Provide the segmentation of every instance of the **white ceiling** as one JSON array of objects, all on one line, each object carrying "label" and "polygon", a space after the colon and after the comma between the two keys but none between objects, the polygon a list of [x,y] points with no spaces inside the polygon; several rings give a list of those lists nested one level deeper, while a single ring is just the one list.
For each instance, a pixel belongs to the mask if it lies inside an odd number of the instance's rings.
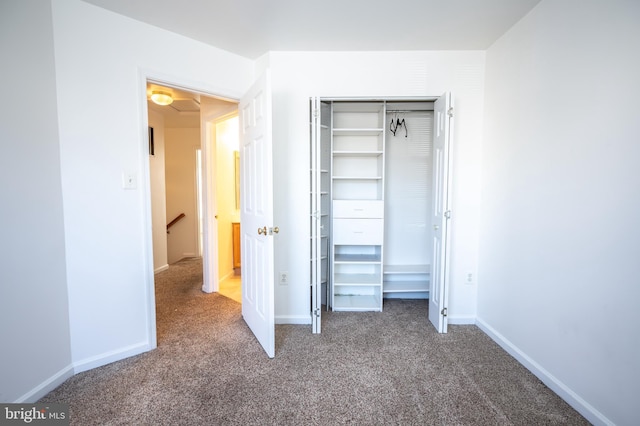
[{"label": "white ceiling", "polygon": [[[200,128],[200,111],[201,103],[206,101],[208,105],[208,111],[212,112],[215,108],[221,111],[228,111],[230,104],[236,105],[236,103],[203,95],[185,90],[149,82],[147,88],[148,110],[157,112],[164,117],[164,126],[168,128]],[[151,101],[150,97],[153,91],[161,91],[170,94],[173,99],[173,103],[164,106],[158,105]]]},{"label": "white ceiling", "polygon": [[533,8],[541,0],[277,0],[83,0],[90,3],[129,17],[206,43],[253,60],[269,51],[378,51],[401,50],[484,50]]}]

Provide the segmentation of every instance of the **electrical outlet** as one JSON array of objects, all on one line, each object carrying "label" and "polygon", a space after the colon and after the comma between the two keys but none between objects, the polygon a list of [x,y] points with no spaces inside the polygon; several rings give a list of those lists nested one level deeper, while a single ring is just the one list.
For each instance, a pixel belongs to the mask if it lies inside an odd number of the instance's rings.
[{"label": "electrical outlet", "polygon": [[471,272],[467,272],[465,276],[465,283],[469,285],[470,285],[474,283],[474,274]]},{"label": "electrical outlet", "polygon": [[279,281],[280,285],[288,285],[289,279],[289,275],[287,271],[281,271],[279,275]]}]

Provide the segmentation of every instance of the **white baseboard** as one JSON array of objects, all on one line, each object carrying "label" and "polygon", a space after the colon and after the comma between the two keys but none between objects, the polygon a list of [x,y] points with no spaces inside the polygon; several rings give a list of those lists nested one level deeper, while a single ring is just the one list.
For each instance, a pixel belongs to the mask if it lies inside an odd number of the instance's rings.
[{"label": "white baseboard", "polygon": [[95,368],[117,361],[146,352],[155,348],[148,342],[141,342],[141,343],[128,346],[117,350],[111,351],[82,360],[73,364],[74,372],[75,374]]},{"label": "white baseboard", "polygon": [[165,270],[169,269],[169,265],[167,264],[164,265],[154,270],[154,274],[165,271]]},{"label": "white baseboard", "polygon": [[127,347],[122,349],[105,353],[67,366],[43,382],[14,401],[14,403],[35,403],[45,395],[59,386],[75,374],[108,364],[119,360],[145,352],[153,349],[149,343],[145,342]]},{"label": "white baseboard", "polygon": [[66,380],[74,375],[74,370],[72,365],[69,365],[64,368],[28,392],[17,399],[14,403],[34,403],[59,386]]},{"label": "white baseboard", "polygon": [[275,316],[275,324],[311,324],[311,316],[310,314],[306,316]]},{"label": "white baseboard", "polygon": [[607,418],[586,401],[531,358],[507,339],[480,318],[476,318],[476,325],[490,337],[507,352],[511,355],[536,376],[548,387],[557,394],[590,422],[595,425],[614,425],[614,423]]},{"label": "white baseboard", "polygon": [[226,274],[221,278],[220,277],[219,282],[221,282],[225,280],[235,276],[235,271],[232,270]]},{"label": "white baseboard", "polygon": [[476,317],[474,316],[448,316],[448,324],[451,325],[472,325],[476,324]]}]

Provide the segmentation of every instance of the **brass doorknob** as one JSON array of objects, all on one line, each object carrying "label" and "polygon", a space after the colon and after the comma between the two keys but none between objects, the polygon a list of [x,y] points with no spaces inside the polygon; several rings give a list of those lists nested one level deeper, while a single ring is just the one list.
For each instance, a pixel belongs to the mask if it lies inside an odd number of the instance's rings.
[{"label": "brass doorknob", "polygon": [[265,226],[262,228],[258,228],[258,234],[260,235],[265,234],[263,235],[267,235],[267,227]]},{"label": "brass doorknob", "polygon": [[278,228],[277,226],[273,228],[273,232],[277,234],[278,232],[279,234],[279,226]]}]

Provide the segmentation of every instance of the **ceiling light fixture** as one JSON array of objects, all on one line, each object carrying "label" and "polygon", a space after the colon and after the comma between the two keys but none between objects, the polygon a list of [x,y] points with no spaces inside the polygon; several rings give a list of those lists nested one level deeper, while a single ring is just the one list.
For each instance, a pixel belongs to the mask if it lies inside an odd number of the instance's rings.
[{"label": "ceiling light fixture", "polygon": [[164,105],[162,106],[170,105],[173,101],[171,94],[165,92],[159,91],[153,91],[150,98],[155,103],[159,105]]}]

